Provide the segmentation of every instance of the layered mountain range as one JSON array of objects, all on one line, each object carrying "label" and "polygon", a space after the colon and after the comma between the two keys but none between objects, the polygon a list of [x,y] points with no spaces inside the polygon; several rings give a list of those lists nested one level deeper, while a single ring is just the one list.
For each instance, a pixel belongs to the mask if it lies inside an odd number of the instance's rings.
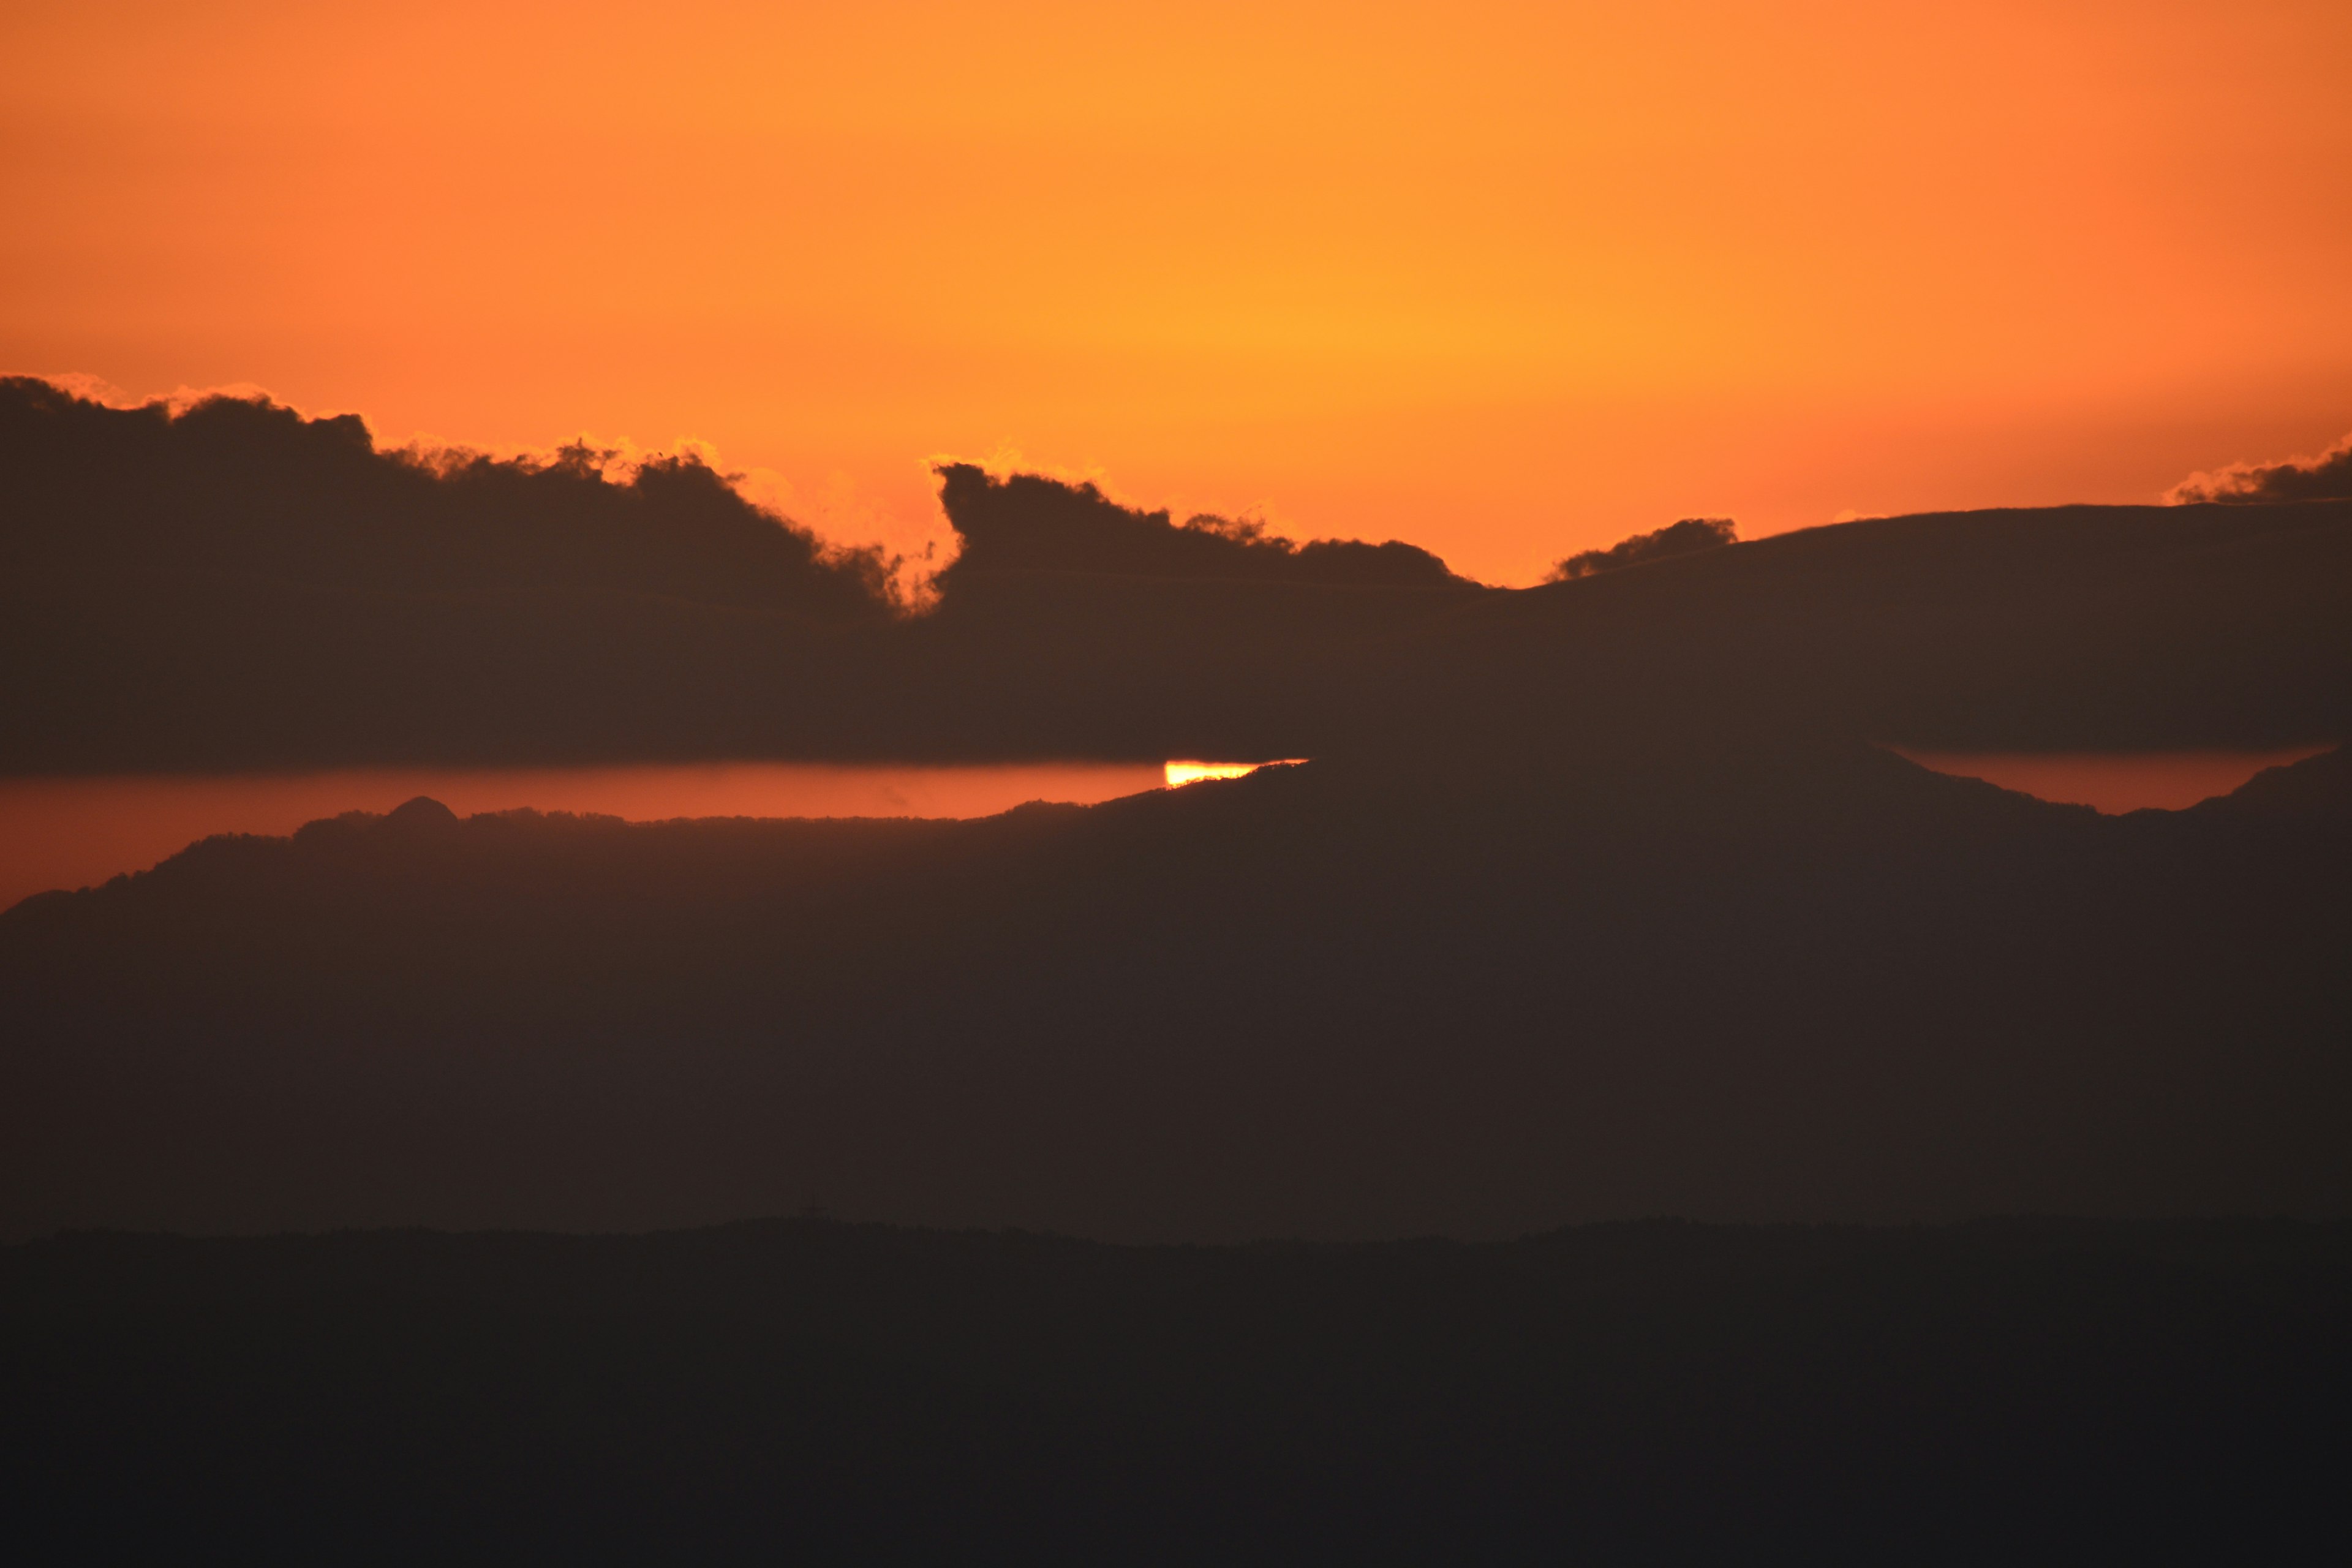
[{"label": "layered mountain range", "polygon": [[1311,758],[1231,782],[977,821],[625,823],[520,813],[458,819],[429,800],[271,839],[216,839],[106,888],[36,897],[0,918],[0,1228],[703,1224],[824,1203],[852,1216],[1159,1239],[1501,1234],[1584,1218],[1916,1219],[2032,1210],[2114,1215],[2344,1211],[2349,1202],[2352,763],[2330,751],[2189,811],[2107,817],[1922,771],[1881,744],[2029,749],[2315,744],[2352,732],[2352,502],[2068,509],[1875,520],[1656,559],[1521,592],[1479,587],[1409,545],[1290,544],[1244,523],[1134,510],[1091,487],[949,467],[942,499],[965,543],[926,609],[892,599],[889,562],[837,551],[752,508],[698,459],[666,458],[620,478],[580,454],[536,461],[377,452],[362,426],[247,402],[121,411],[18,382],[0,402],[9,553],[7,769],[685,757]]}]

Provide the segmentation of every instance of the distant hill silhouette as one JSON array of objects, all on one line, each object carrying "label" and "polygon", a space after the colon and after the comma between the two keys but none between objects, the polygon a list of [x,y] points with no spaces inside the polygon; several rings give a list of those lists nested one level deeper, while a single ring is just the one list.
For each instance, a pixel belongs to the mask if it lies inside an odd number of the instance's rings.
[{"label": "distant hill silhouette", "polygon": [[1763,722],[1794,732],[1944,749],[2260,747],[2341,740],[2352,729],[2352,503],[2057,509],[1874,520],[1720,548],[1517,593],[1476,587],[1408,545],[1271,541],[1229,522],[1182,525],[1053,480],[948,468],[942,496],[966,543],[930,614],[896,614],[878,556],[838,553],[745,504],[707,467],[677,458],[608,479],[586,453],[544,464],[465,459],[434,468],[375,451],[362,426],[229,399],[186,411],[108,409],[21,379],[0,392],[0,663],[41,678],[0,685],[0,770],[9,773],[761,757],[902,761],[1318,757],[1529,742],[1590,746],[1655,725]]},{"label": "distant hill silhouette", "polygon": [[1934,1219],[1999,1212],[2343,1214],[2352,1203],[2351,1010],[2352,761],[2335,752],[2189,812],[2109,818],[1935,774],[1871,748],[1695,733],[1574,764],[1533,752],[1370,766],[1324,762],[1089,808],[1032,806],[986,822],[709,822],[642,826],[522,814],[457,821],[432,805],[313,825],[290,839],[217,839],[104,889],[33,899],[0,919],[0,984],[13,1024],[0,1067],[0,1213],[11,1235],[95,1223],[247,1230],[352,1225],[628,1226],[692,1223],[798,1207],[812,1192],[847,1215],[1145,1238],[1500,1234],[1570,1220],[1674,1214],[1724,1219]]},{"label": "distant hill silhouette", "polygon": [[422,458],[377,449],[362,419],[353,415],[311,419],[265,400],[214,395],[176,412],[163,405],[118,409],[79,398],[37,379],[0,377],[0,555],[12,571],[136,582],[145,574],[222,586],[222,579],[408,595],[565,589],[631,594],[713,606],[855,619],[882,614],[888,565],[875,551],[828,551],[810,533],[754,510],[713,469],[693,457],[651,457],[621,481],[605,477],[606,454],[577,443],[544,459],[502,459],[457,449]]},{"label": "distant hill silhouette", "polygon": [[217,397],[184,411],[109,408],[22,377],[0,385],[0,660],[42,679],[0,686],[0,772],[295,767],[361,763],[520,763],[726,757],[968,760],[1276,755],[1332,673],[1475,589],[1411,547],[1259,540],[1238,524],[1181,528],[1048,480],[980,481],[977,511],[959,486],[954,511],[979,542],[934,615],[908,619],[887,595],[888,563],[873,552],[837,552],[744,502],[716,472],[691,458],[656,459],[616,480],[583,448],[540,461],[380,453],[356,416],[310,420],[267,403]]},{"label": "distant hill silhouette", "polygon": [[2352,504],[2262,507],[2072,507],[1886,518],[1801,531],[1497,596],[1442,624],[1377,700],[1389,733],[1413,745],[1482,751],[1502,744],[1575,750],[1656,728],[1839,736],[1955,750],[2090,751],[2276,745],[2341,741],[2352,727]]}]

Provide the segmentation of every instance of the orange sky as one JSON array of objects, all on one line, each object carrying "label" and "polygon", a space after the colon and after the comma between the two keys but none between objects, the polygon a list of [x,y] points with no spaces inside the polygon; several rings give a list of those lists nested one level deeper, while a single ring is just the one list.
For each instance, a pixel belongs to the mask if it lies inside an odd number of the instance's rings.
[{"label": "orange sky", "polygon": [[1097,474],[1126,499],[1264,512],[1293,533],[1408,537],[1490,581],[1528,582],[1556,556],[1693,513],[1733,515],[1751,535],[1862,510],[2150,498],[2193,468],[2316,450],[2352,424],[2352,6],[2334,0],[1610,5],[926,5],[75,4],[0,13],[0,368],[95,374],[134,394],[252,382],[309,410],[361,410],[383,435],[542,447],[572,433],[715,443],[728,466],[774,469],[796,514],[835,533],[908,543],[936,526],[921,459],[943,452]]}]

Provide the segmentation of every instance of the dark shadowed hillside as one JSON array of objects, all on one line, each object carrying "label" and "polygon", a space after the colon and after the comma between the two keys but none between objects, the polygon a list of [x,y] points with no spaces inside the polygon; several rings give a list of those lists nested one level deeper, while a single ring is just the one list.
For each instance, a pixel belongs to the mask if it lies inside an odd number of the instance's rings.
[{"label": "dark shadowed hillside", "polygon": [[2347,873],[2352,870],[2352,779],[2338,752],[2189,812],[2107,818],[1933,774],[1870,748],[1765,746],[1696,736],[1576,772],[1503,757],[1429,771],[1320,763],[1089,808],[1032,807],[982,823],[698,822],[641,826],[524,814],[457,821],[435,805],[311,826],[291,840],[211,840],[144,877],[28,901],[0,921],[0,980],[14,1020],[0,1091],[8,1230],[97,1224],[249,1229],[353,1224],[637,1226],[718,1220],[824,1202],[855,1216],[1178,1238],[1498,1233],[1590,1217],[1932,1219],[1994,1212],[2342,1214],[2352,1197]]}]

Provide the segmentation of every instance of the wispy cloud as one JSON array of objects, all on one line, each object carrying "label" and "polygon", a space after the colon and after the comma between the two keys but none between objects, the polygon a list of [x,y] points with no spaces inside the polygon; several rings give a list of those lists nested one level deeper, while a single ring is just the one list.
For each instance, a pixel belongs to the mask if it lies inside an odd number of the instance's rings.
[{"label": "wispy cloud", "polygon": [[2347,436],[2317,457],[2292,458],[2272,463],[2237,463],[2214,471],[2195,473],[2168,492],[2165,499],[2168,504],[2241,503],[2352,499],[2352,436]]}]

